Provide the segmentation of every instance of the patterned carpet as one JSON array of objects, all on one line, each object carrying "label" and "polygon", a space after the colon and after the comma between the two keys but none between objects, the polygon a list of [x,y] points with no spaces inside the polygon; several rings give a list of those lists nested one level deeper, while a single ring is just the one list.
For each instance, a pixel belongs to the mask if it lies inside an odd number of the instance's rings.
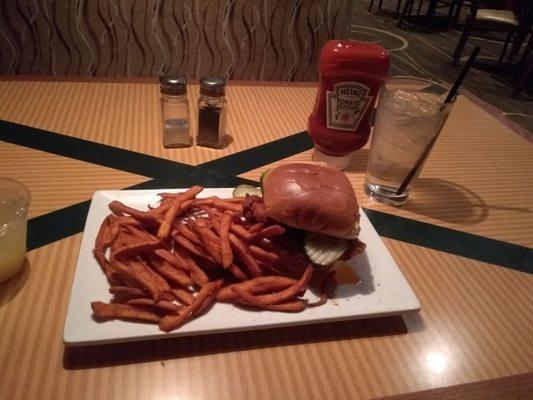
[{"label": "patterned carpet", "polygon": [[[352,39],[382,44],[391,53],[391,66],[390,75],[406,75],[426,77],[442,83],[453,83],[462,66],[452,67],[452,55],[461,33],[461,27],[429,32],[416,25],[405,22],[402,29],[398,29],[395,14],[397,0],[384,0],[382,9],[378,10],[378,0],[374,2],[372,13],[368,12],[369,0],[358,0],[353,8],[350,34]],[[479,45],[482,49],[473,68],[465,80],[462,87],[484,102],[488,108],[498,110],[526,131],[533,139],[533,84],[515,100],[511,96],[513,88],[512,76],[502,74],[502,68],[497,63],[503,44],[491,40],[471,37],[462,53],[465,60],[475,45]]]}]

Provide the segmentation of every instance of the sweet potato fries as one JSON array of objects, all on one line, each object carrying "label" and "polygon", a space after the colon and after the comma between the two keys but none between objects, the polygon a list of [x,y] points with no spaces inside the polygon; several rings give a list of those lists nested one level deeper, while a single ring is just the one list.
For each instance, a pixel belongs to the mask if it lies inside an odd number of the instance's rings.
[{"label": "sweet potato fries", "polygon": [[124,319],[158,323],[161,330],[170,332],[209,309],[215,301],[228,302],[244,307],[289,312],[303,311],[309,304],[302,298],[313,273],[312,265],[305,263],[295,265],[287,255],[288,251],[277,244],[275,238],[286,232],[282,226],[246,222],[242,212],[242,199],[195,198],[204,188],[195,186],[181,193],[161,193],[159,205],[146,211],[137,210],[117,201],[110,202],[109,208],[112,212],[102,223],[95,242],[94,255],[110,283],[109,291],[114,296],[109,304],[98,301],[91,303],[95,320]]}]

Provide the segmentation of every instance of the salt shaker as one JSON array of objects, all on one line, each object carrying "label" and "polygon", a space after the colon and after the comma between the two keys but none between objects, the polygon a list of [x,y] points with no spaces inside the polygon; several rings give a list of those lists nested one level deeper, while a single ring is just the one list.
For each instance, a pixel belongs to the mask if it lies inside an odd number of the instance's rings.
[{"label": "salt shaker", "polygon": [[185,76],[180,73],[175,75],[165,75],[160,77],[160,89],[161,95],[160,99],[163,119],[163,144],[165,148],[171,148],[190,147],[192,142],[189,127],[189,105],[187,95],[187,81]]},{"label": "salt shaker", "polygon": [[224,78],[217,76],[203,76],[200,81],[200,97],[198,101],[198,130],[196,142],[199,146],[214,148],[222,148],[224,144],[224,138],[226,134],[226,124],[227,102],[225,96],[225,92],[226,82]]}]

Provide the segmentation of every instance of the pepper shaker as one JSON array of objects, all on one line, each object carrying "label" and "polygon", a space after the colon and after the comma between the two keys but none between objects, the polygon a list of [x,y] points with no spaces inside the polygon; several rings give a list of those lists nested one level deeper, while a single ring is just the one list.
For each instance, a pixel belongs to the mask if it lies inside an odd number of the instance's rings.
[{"label": "pepper shaker", "polygon": [[200,81],[200,97],[198,101],[198,130],[196,143],[200,146],[212,148],[219,148],[223,147],[224,139],[226,132],[226,124],[227,102],[225,96],[225,90],[226,82],[224,78],[217,76],[203,76]]},{"label": "pepper shaker", "polygon": [[190,147],[192,142],[189,127],[189,105],[187,95],[187,81],[185,76],[180,73],[175,75],[166,75],[160,77],[160,85],[161,99],[160,97],[163,121],[163,144],[165,148],[171,148]]}]

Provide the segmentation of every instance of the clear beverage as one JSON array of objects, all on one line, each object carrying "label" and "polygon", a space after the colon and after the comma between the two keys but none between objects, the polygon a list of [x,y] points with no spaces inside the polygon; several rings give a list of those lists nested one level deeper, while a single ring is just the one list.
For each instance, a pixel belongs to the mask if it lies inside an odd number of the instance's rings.
[{"label": "clear beverage", "polygon": [[410,189],[422,167],[420,167],[410,184],[402,194],[396,194],[402,183],[432,140],[438,134],[451,110],[452,103],[443,105],[448,89],[438,84],[423,79],[404,77],[393,77],[385,80],[382,87],[374,126],[365,184],[365,193],[377,201],[393,205],[400,205],[405,203],[409,197]]},{"label": "clear beverage", "polygon": [[0,282],[8,279],[15,275],[20,269],[24,263],[26,251],[27,211],[29,204],[30,197],[29,192],[26,187],[15,181],[4,178],[0,178]]},{"label": "clear beverage", "polygon": [[9,278],[16,274],[24,262],[26,250],[26,220],[22,220],[0,232],[0,282]]}]

